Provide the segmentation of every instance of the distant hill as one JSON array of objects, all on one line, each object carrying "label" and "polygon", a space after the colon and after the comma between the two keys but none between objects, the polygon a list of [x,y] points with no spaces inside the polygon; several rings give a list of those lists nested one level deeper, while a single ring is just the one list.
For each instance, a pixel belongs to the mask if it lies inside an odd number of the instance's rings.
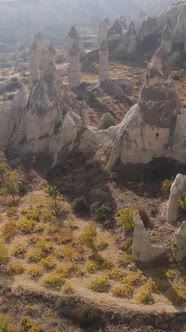
[{"label": "distant hill", "polygon": [[15,46],[16,39],[21,39],[23,45],[30,43],[34,33],[40,31],[48,36],[55,44],[61,44],[68,30],[70,25],[74,24],[78,26],[96,27],[102,18],[108,16],[112,19],[124,15],[133,18],[137,16],[141,10],[152,13],[160,11],[173,2],[170,0],[132,0],[128,1],[122,0],[51,0],[0,0],[0,12],[1,16],[0,23],[0,42]]}]

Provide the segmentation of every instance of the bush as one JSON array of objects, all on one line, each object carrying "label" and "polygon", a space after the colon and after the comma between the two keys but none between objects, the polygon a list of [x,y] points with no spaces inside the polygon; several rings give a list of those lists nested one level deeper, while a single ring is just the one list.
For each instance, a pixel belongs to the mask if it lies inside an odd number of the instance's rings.
[{"label": "bush", "polygon": [[17,226],[20,231],[26,234],[28,234],[33,232],[37,223],[36,222],[33,218],[33,220],[31,219],[27,219],[26,216],[22,218],[18,221],[18,222]]},{"label": "bush", "polygon": [[82,234],[81,233],[80,239],[83,245],[84,245],[90,248],[95,248],[96,237],[97,233],[96,230],[96,226],[94,225],[89,225],[89,227],[88,225]]},{"label": "bush", "polygon": [[32,250],[28,253],[27,257],[29,262],[31,262],[35,263],[40,262],[44,257],[45,259],[47,255],[48,254],[39,248],[37,248]]},{"label": "bush", "polygon": [[13,332],[14,330],[12,323],[12,320],[10,316],[5,314],[0,314],[0,332]]},{"label": "bush", "polygon": [[134,287],[133,287],[129,284],[125,284],[123,285],[117,286],[112,289],[112,292],[113,296],[123,298],[128,298],[132,296],[133,295]]},{"label": "bush", "polygon": [[165,179],[165,180],[161,182],[161,189],[164,194],[169,194],[170,190],[171,187],[174,180],[174,178],[170,178],[172,179]]},{"label": "bush", "polygon": [[110,217],[112,213],[112,209],[108,203],[107,203],[100,205],[100,203],[98,202],[96,202],[91,205],[91,213],[93,218],[97,221],[104,221]]},{"label": "bush", "polygon": [[22,263],[18,262],[14,263],[9,263],[7,267],[7,273],[11,275],[16,275],[25,273],[24,272],[24,268]]},{"label": "bush", "polygon": [[132,249],[133,238],[129,237],[125,240],[125,241],[123,245],[123,249],[124,251],[128,251]]},{"label": "bush", "polygon": [[1,237],[0,239],[0,267],[7,262],[8,256],[8,251],[5,244],[3,239]]},{"label": "bush", "polygon": [[129,254],[125,254],[123,257],[122,261],[122,265],[125,267],[126,267],[130,264],[134,262],[133,256]]},{"label": "bush", "polygon": [[12,254],[16,257],[20,257],[24,258],[25,252],[26,254],[26,249],[25,245],[21,243],[17,243],[13,248],[12,250]]},{"label": "bush", "polygon": [[44,270],[43,266],[41,266],[37,264],[34,264],[30,265],[27,269],[27,274],[31,276],[31,278],[35,278],[40,277]]},{"label": "bush", "polygon": [[134,227],[133,216],[135,212],[136,214],[137,210],[133,209],[122,209],[118,211],[118,216],[116,218],[117,223],[121,225],[124,229],[129,230],[134,230]]},{"label": "bush", "polygon": [[178,207],[181,208],[179,209],[185,212],[186,210],[186,191],[184,194],[179,197],[177,203],[178,203]]},{"label": "bush", "polygon": [[100,293],[104,292],[103,293],[108,291],[110,287],[108,280],[108,278],[106,277],[102,277],[98,278],[92,278],[90,281],[88,286],[89,288],[90,289],[96,292],[102,292]]},{"label": "bush", "polygon": [[14,221],[7,221],[3,226],[1,230],[2,232],[2,234],[6,241],[7,240],[8,240],[14,237],[17,229]]},{"label": "bush", "polygon": [[104,130],[112,126],[115,126],[116,124],[114,117],[109,113],[105,113],[101,118],[98,125],[98,129],[103,130],[104,128]]},{"label": "bush", "polygon": [[74,200],[72,204],[72,210],[77,213],[88,212],[89,210],[88,202],[87,201],[85,197],[83,196],[80,197],[75,199]]},{"label": "bush", "polygon": [[44,285],[54,288],[56,288],[60,287],[64,285],[65,281],[64,277],[62,273],[52,272],[46,276],[42,278],[42,283],[43,281]]},{"label": "bush", "polygon": [[76,270],[75,265],[72,263],[64,263],[66,264],[61,264],[57,265],[56,272],[61,274],[61,276],[62,274],[64,278],[70,277],[72,274],[73,276]]},{"label": "bush", "polygon": [[153,301],[152,293],[157,289],[156,283],[150,278],[149,278],[145,284],[139,288],[137,292],[135,297],[137,301],[138,302],[146,305],[152,303]]}]

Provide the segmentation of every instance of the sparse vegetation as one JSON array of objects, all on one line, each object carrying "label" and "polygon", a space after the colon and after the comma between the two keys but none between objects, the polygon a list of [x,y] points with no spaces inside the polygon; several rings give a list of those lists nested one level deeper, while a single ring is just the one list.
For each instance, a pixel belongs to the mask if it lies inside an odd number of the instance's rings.
[{"label": "sparse vegetation", "polygon": [[107,203],[103,204],[98,203],[100,202],[96,202],[91,205],[91,213],[93,217],[96,221],[104,221],[112,216],[112,210],[111,206]]},{"label": "sparse vegetation", "polygon": [[125,229],[130,231],[134,229],[134,223],[132,218],[134,214],[137,210],[133,209],[122,209],[118,211],[118,216],[116,218],[117,223],[119,224]]}]

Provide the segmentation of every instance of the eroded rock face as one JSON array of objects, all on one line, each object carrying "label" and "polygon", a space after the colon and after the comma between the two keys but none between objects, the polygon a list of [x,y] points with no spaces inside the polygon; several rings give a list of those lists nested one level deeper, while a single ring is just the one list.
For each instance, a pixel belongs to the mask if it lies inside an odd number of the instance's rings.
[{"label": "eroded rock face", "polygon": [[150,84],[146,83],[143,87],[137,104],[132,107],[124,118],[119,127],[118,133],[113,147],[109,164],[109,170],[120,164],[124,166],[129,163],[146,164],[150,162],[153,158],[166,157],[171,157],[173,152],[173,137],[177,119],[177,115],[181,112],[181,107],[179,99],[172,84],[170,83],[160,84],[162,83]]},{"label": "eroded rock face", "polygon": [[186,176],[181,174],[178,174],[175,179],[171,187],[169,199],[167,209],[166,216],[166,220],[170,223],[175,223],[179,215],[178,204],[178,199],[186,190]]},{"label": "eroded rock face", "polygon": [[75,144],[79,133],[84,127],[87,120],[85,114],[86,105],[78,102],[73,98],[63,85],[56,72],[55,68],[51,65],[47,71],[43,75],[30,95],[26,109],[22,115],[20,124],[15,132],[13,137],[9,144],[10,147],[16,149],[21,154],[26,154],[47,153],[53,156],[54,163],[58,161],[59,158],[62,159],[73,150]]},{"label": "eroded rock face", "polygon": [[134,234],[133,236],[132,253],[133,257],[136,262],[145,263],[149,263],[159,258],[163,255],[164,255],[166,251],[165,247],[152,245],[149,238],[143,222],[140,217],[138,213],[133,216],[133,220],[135,224]]},{"label": "eroded rock face", "polygon": [[176,261],[180,262],[184,260],[186,257],[186,221],[184,221],[179,228],[175,233],[173,239],[173,247],[174,247],[173,251],[175,256]]},{"label": "eroded rock face", "polygon": [[13,100],[14,101],[8,101],[1,105],[0,108],[0,147],[2,148],[6,146],[11,139],[12,136],[19,126],[25,108],[28,100],[29,94],[28,90],[24,85],[20,90],[15,96]]}]

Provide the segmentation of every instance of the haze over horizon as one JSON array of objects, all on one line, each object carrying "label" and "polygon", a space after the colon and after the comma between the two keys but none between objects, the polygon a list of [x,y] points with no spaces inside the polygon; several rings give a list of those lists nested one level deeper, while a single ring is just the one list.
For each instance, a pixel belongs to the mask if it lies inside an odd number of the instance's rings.
[{"label": "haze over horizon", "polygon": [[79,27],[87,27],[92,29],[96,29],[103,18],[107,16],[113,20],[122,15],[126,16],[130,19],[135,19],[141,11],[152,14],[156,14],[169,6],[172,2],[172,0],[157,1],[149,0],[129,0],[131,1],[116,0],[118,1],[110,0],[56,0],[51,1],[47,0],[0,0],[0,10],[1,14],[0,27],[0,43],[11,45],[15,44],[16,40],[21,40],[25,43],[29,43],[35,33],[39,31],[48,36],[54,43],[58,44],[60,40],[64,39],[71,25],[75,25]]}]

